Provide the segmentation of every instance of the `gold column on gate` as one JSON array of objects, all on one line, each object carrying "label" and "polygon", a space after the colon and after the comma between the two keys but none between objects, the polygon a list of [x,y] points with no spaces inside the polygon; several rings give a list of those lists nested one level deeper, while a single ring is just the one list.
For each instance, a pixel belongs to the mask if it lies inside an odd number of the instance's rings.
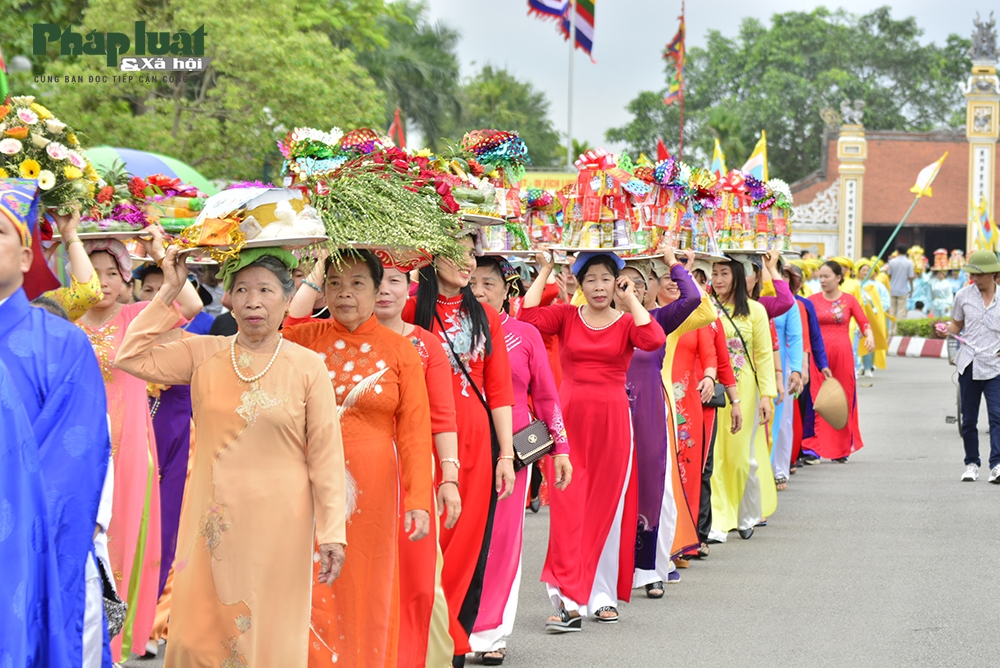
[{"label": "gold column on gate", "polygon": [[862,119],[864,104],[861,100],[854,102],[853,107],[845,100],[841,105],[841,116],[843,120],[840,130],[837,144],[838,168],[840,182],[839,195],[839,226],[840,254],[853,260],[862,254],[863,196],[863,183],[867,153],[867,145]]},{"label": "gold column on gate", "polygon": [[967,102],[966,135],[970,145],[969,156],[968,216],[967,221],[967,249],[974,249],[975,231],[979,221],[979,208],[984,199],[990,220],[995,221],[996,146],[1000,132],[1000,82],[997,75],[997,37],[995,29],[995,20],[991,11],[989,22],[980,20],[978,13],[975,20],[971,47],[968,54],[972,60],[972,70],[963,91]]}]

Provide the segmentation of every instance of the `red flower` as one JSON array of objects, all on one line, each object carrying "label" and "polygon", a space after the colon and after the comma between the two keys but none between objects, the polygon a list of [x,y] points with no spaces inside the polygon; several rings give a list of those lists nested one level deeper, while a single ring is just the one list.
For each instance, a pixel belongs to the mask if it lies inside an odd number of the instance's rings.
[{"label": "red flower", "polygon": [[437,182],[435,186],[436,192],[443,197],[451,193],[451,186],[446,183],[442,182]]},{"label": "red flower", "polygon": [[442,197],[441,208],[446,212],[452,214],[458,213],[460,206],[450,193]]},{"label": "red flower", "polygon": [[97,202],[102,204],[111,202],[114,192],[114,188],[111,186],[104,186],[99,192],[96,199]]},{"label": "red flower", "polygon": [[408,161],[401,159],[396,158],[392,162],[393,166],[400,172],[407,172],[409,165]]},{"label": "red flower", "polygon": [[474,176],[480,177],[486,172],[480,163],[474,159],[470,158],[468,161],[469,168],[471,172]]},{"label": "red flower", "polygon": [[128,188],[131,195],[136,198],[141,198],[145,197],[145,191],[148,185],[141,177],[132,177],[128,183]]}]

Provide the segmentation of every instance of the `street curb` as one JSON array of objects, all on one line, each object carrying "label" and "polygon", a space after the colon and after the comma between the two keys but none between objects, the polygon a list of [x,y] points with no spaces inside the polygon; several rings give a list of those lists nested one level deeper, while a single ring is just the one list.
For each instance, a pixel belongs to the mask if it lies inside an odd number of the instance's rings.
[{"label": "street curb", "polygon": [[902,337],[896,336],[890,338],[887,355],[897,357],[918,357],[941,358],[948,359],[947,348],[943,339],[928,339],[917,337]]}]

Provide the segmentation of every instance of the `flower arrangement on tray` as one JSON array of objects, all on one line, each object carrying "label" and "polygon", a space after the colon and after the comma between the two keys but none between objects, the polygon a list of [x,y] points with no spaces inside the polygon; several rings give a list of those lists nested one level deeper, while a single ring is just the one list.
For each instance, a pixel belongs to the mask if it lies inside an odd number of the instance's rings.
[{"label": "flower arrangement on tray", "polygon": [[324,225],[315,209],[309,205],[303,192],[298,189],[269,187],[252,184],[235,184],[227,189],[207,199],[197,218],[179,234],[176,242],[183,248],[201,248],[207,250],[212,258],[220,263],[236,256],[244,247],[282,247],[290,249],[302,248],[326,240]]},{"label": "flower arrangement on tray", "polygon": [[84,212],[78,229],[82,233],[115,232],[129,232],[141,230],[156,220],[156,216],[149,214],[145,207],[150,190],[147,182],[138,177],[131,176],[119,161],[115,162],[99,174],[98,188],[91,207]]},{"label": "flower arrangement on tray", "polygon": [[453,175],[436,169],[431,156],[425,152],[413,154],[394,146],[391,141],[364,127],[344,134],[336,127],[328,133],[308,128],[296,128],[278,145],[285,158],[285,184],[302,190],[316,209],[325,227],[332,257],[338,258],[347,247],[361,247],[394,251],[417,250],[430,254],[459,258],[462,251],[455,238],[460,226],[456,214],[461,209],[451,189],[460,181]]},{"label": "flower arrangement on tray", "polygon": [[0,104],[0,178],[15,177],[37,179],[42,192],[41,199],[43,205],[62,214],[68,213],[75,203],[83,210],[87,210],[95,195],[99,177],[83,152],[74,129],[54,116],[51,111],[35,101],[33,96],[11,97],[8,104]]}]

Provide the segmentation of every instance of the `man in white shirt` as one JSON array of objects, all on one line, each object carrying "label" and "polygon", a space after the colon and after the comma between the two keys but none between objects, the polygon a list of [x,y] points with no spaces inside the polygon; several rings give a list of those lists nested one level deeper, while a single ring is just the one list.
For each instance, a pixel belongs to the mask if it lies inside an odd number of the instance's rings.
[{"label": "man in white shirt", "polygon": [[894,336],[897,330],[896,321],[906,319],[907,313],[907,300],[912,290],[915,273],[913,262],[907,256],[905,246],[899,244],[896,248],[897,256],[891,259],[886,266],[886,272],[890,280],[890,315],[893,319],[891,326],[890,336]]},{"label": "man in white shirt", "polygon": [[980,250],[970,255],[965,271],[972,279],[973,283],[959,290],[956,295],[947,332],[952,336],[962,335],[962,344],[955,360],[959,375],[962,410],[962,435],[964,444],[966,469],[960,480],[972,482],[978,479],[980,465],[978,423],[981,399],[985,396],[990,430],[990,483],[1000,484],[1000,306],[997,302],[996,278],[1000,271],[1000,264],[994,251]]}]

